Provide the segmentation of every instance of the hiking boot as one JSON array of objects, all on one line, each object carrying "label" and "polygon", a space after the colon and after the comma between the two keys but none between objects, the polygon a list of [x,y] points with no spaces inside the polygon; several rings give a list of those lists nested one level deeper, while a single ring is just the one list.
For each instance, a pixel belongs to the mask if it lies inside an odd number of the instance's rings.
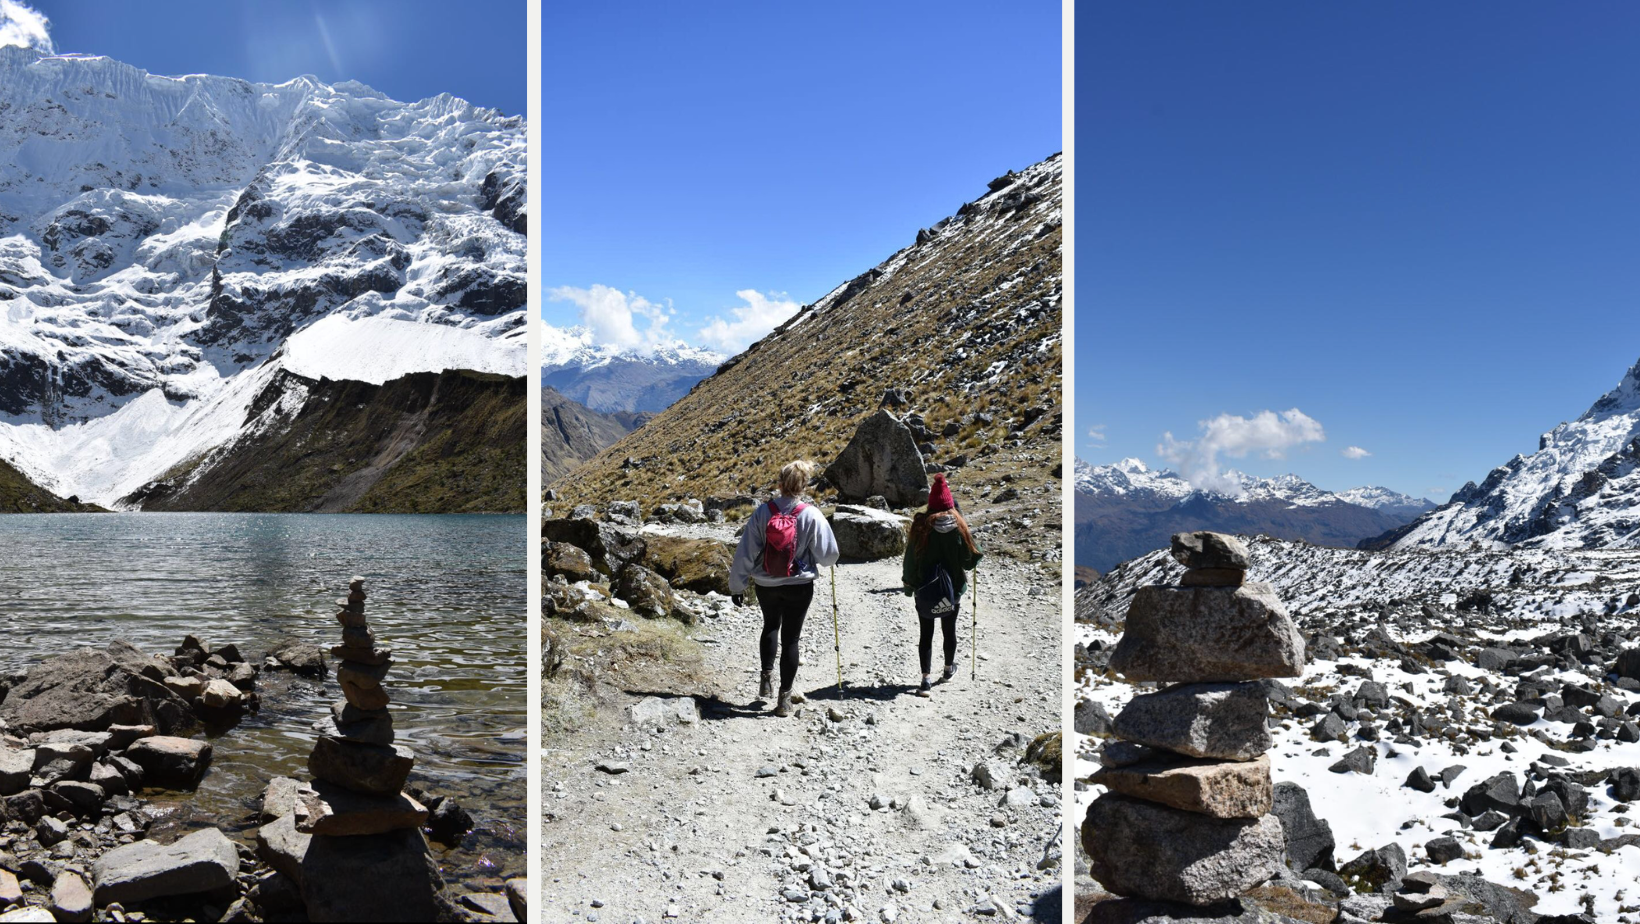
[{"label": "hiking boot", "polygon": [[928,677],[924,676],[918,688],[917,695],[926,698],[931,696],[931,683]]},{"label": "hiking boot", "polygon": [[792,711],[792,695],[791,691],[787,690],[779,692],[778,701],[773,714],[779,717],[786,717],[790,715]]},{"label": "hiking boot", "polygon": [[954,664],[949,664],[945,666],[942,677],[942,681],[948,681],[956,675],[956,668]]},{"label": "hiking boot", "polygon": [[770,699],[774,696],[774,686],[773,671],[763,671],[761,677],[758,696],[759,700],[766,701]]}]

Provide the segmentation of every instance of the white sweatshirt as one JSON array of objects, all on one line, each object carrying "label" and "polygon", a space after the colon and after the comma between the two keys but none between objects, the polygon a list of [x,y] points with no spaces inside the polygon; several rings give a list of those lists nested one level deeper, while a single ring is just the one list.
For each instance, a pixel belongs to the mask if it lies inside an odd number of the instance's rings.
[{"label": "white sweatshirt", "polygon": [[[820,568],[834,565],[840,556],[833,530],[818,508],[808,503],[797,519],[797,549],[796,574],[788,577],[776,577],[765,573],[761,560],[770,513],[769,505],[766,501],[758,506],[747,523],[734,556],[729,579],[730,593],[743,593],[749,581],[761,586],[781,586],[815,581]],[[798,501],[782,496],[773,500],[782,512],[789,513]]]}]

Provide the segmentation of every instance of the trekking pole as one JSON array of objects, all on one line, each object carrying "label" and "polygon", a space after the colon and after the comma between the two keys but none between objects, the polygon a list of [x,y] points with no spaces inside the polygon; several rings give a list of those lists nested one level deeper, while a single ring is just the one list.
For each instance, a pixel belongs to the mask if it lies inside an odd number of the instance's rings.
[{"label": "trekking pole", "polygon": [[836,657],[839,698],[843,693],[843,682],[840,649],[840,634],[835,574],[835,564],[831,568],[831,585],[834,616],[834,650]]},{"label": "trekking pole", "polygon": [[972,619],[971,636],[971,682],[977,678],[977,595],[978,577],[976,568],[974,576],[971,600]]}]

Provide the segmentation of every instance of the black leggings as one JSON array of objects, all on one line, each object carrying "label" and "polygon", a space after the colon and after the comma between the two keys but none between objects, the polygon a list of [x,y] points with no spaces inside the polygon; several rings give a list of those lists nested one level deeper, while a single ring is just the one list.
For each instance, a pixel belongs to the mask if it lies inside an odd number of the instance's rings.
[{"label": "black leggings", "polygon": [[799,664],[799,641],[806,614],[814,594],[813,583],[807,581],[797,584],[757,587],[757,599],[765,619],[760,639],[761,669],[766,672],[773,670],[777,651],[780,659],[780,692],[788,691],[793,687]]},{"label": "black leggings", "polygon": [[919,642],[919,655],[922,674],[931,674],[932,644],[936,621],[940,624],[943,630],[944,656],[947,667],[954,663],[957,647],[957,636],[956,631],[957,611],[932,618],[919,618],[920,631]]}]

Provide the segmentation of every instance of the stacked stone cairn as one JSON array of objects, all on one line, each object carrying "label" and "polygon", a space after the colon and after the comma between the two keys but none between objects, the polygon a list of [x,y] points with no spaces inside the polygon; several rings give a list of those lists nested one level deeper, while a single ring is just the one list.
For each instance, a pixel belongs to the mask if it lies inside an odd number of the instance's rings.
[{"label": "stacked stone cairn", "polygon": [[1112,723],[1116,740],[1106,743],[1094,781],[1108,790],[1090,806],[1081,829],[1092,876],[1113,894],[1202,907],[1229,900],[1271,879],[1282,867],[1286,848],[1281,822],[1272,812],[1273,788],[1269,758],[1268,697],[1259,679],[1300,676],[1305,662],[1304,640],[1268,583],[1247,583],[1248,550],[1238,539],[1210,531],[1174,535],[1171,553],[1187,569],[1178,585],[1139,588],[1127,612],[1125,629],[1109,665],[1129,681],[1172,684],[1134,697]]},{"label": "stacked stone cairn", "polygon": [[394,744],[395,735],[383,681],[392,663],[390,650],[378,647],[364,614],[364,578],[354,577],[336,616],[342,627],[342,644],[329,649],[338,662],[336,675],[345,698],[331,705],[331,714],[314,725],[319,734],[307,764],[314,782],[297,796],[296,825],[299,832],[325,836],[362,836],[404,829],[419,829],[429,816],[426,808],[402,791],[415,759],[411,749]]}]

